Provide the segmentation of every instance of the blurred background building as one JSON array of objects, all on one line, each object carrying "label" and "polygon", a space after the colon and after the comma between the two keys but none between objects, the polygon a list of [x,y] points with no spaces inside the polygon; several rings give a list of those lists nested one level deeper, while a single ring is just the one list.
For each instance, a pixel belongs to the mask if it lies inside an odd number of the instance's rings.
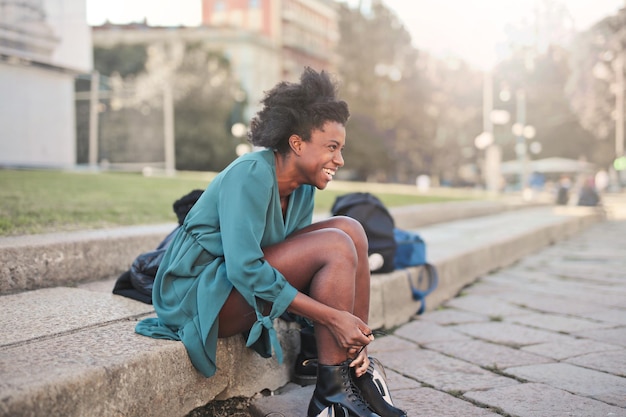
[{"label": "blurred background building", "polygon": [[271,41],[279,51],[279,57],[281,69],[280,79],[296,80],[304,66],[334,70],[335,59],[334,50],[339,39],[338,22],[338,4],[333,0],[251,0],[247,1],[233,0],[202,0],[202,25],[245,29]]},{"label": "blurred background building", "polygon": [[[246,137],[249,121],[258,111],[265,92],[282,80],[295,82],[305,66],[331,72],[339,82],[341,97],[350,104],[351,120],[347,127],[351,145],[344,150],[348,168],[342,171],[342,179],[410,183],[427,175],[433,185],[493,188],[498,191],[521,190],[541,173],[547,186],[565,173],[563,166],[546,168],[546,162],[570,160],[576,168],[577,177],[605,170],[615,185],[625,181],[624,130],[624,62],[626,39],[626,9],[614,10],[581,31],[576,25],[574,4],[559,0],[536,0],[523,6],[528,14],[498,20],[479,13],[462,1],[433,18],[434,4],[424,0],[402,3],[391,0],[197,0],[171,7],[167,1],[144,11],[141,1],[110,0],[111,6],[94,0],[89,9],[104,17],[87,26],[85,4],[92,0],[5,0],[0,3],[0,166],[88,166],[100,169],[149,169],[218,171],[249,147]],[[419,29],[470,20],[477,25],[503,24],[503,34],[482,39],[470,30],[447,26],[444,38],[467,46],[468,53],[456,55],[428,48],[438,39],[412,38],[417,16],[421,19]],[[491,44],[497,50],[493,60],[477,63],[478,51]],[[160,19],[183,9],[192,16],[184,24]],[[120,23],[108,22],[106,15]]]},{"label": "blurred background building", "polygon": [[74,166],[76,162],[75,110],[74,105],[74,79],[77,74],[92,71],[91,29],[86,23],[85,0],[7,0],[0,2],[0,163],[8,165],[27,166]]}]

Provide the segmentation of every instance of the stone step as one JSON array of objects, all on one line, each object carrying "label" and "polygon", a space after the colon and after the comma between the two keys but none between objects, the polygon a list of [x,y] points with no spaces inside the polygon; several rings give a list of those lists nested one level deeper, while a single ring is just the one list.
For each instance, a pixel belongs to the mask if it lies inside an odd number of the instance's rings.
[{"label": "stone step", "polygon": [[[74,285],[85,282],[100,280],[126,271],[139,254],[153,250],[178,224],[160,224],[74,232],[65,232],[0,238],[0,295],[41,288]],[[459,202],[424,204],[390,209],[396,221],[397,226],[403,228],[413,228],[435,223],[476,216],[485,215],[526,207],[526,204],[515,201],[463,201]],[[316,219],[327,217],[329,213],[318,213]]]},{"label": "stone step", "polygon": [[[263,390],[274,391],[288,383],[299,342],[297,325],[283,322],[278,324],[279,336],[284,347],[285,362],[280,366],[275,359],[264,359],[245,347],[241,336],[220,340],[218,348],[218,373],[207,380],[194,370],[180,342],[157,340],[137,335],[133,331],[136,320],[153,314],[151,306],[105,292],[82,288],[56,287],[5,295],[0,297],[0,400],[0,416],[143,416],[168,417],[185,416],[193,409],[214,400],[242,396],[249,397]],[[442,301],[455,295],[462,287],[482,274],[510,263],[533,251],[578,232],[603,217],[599,212],[591,210],[558,210],[548,207],[518,210],[421,227],[420,232],[428,244],[428,259],[439,268],[440,286],[428,299],[428,308],[433,309]],[[375,275],[372,280],[371,327],[391,327],[408,321],[420,305],[409,296],[406,271],[397,271],[391,274]],[[408,273],[415,274],[419,268],[409,268]]]}]

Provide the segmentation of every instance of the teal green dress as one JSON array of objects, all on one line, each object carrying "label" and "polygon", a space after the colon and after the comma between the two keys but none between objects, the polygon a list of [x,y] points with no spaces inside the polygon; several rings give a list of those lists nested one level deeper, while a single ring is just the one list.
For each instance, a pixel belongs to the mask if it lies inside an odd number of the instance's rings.
[{"label": "teal green dress", "polygon": [[[218,314],[234,286],[256,310],[257,320],[249,332],[247,343],[261,353],[258,347],[264,339],[273,349],[278,360],[282,362],[282,352],[272,321],[282,315],[297,294],[297,290],[287,282],[283,275],[264,260],[262,248],[283,241],[287,236],[311,223],[313,211],[315,187],[303,184],[291,194],[285,218],[282,213],[276,176],[274,154],[270,149],[241,155],[214,179],[188,214],[184,223],[165,254],[155,279],[152,298],[157,317],[141,320],[136,327],[136,332],[146,336],[182,341],[194,366],[205,376],[212,376],[216,371],[216,354],[218,334]],[[273,303],[269,316],[263,316],[262,311],[267,302]]]}]

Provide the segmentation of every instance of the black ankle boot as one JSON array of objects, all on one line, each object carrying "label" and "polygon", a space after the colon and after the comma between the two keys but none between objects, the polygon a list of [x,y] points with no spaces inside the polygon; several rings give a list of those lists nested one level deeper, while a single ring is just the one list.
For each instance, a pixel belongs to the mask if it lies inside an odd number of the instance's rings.
[{"label": "black ankle boot", "polygon": [[300,332],[300,351],[296,359],[294,370],[294,382],[303,386],[315,384],[317,376],[317,351],[315,335],[312,327],[303,327]]},{"label": "black ankle boot", "polygon": [[376,370],[371,362],[372,358],[370,358],[370,366],[365,374],[357,378],[353,368],[350,369],[351,378],[360,391],[363,398],[376,413],[383,417],[406,417],[406,412],[398,408],[393,405],[388,387],[385,380],[380,373]]},{"label": "black ankle boot", "polygon": [[354,384],[350,375],[351,368],[349,367],[350,359],[338,365],[322,365],[318,364],[318,372],[316,386],[308,408],[308,417],[314,417],[327,407],[337,404],[347,409],[351,417],[382,417],[369,408],[368,405],[362,397],[358,389]]}]

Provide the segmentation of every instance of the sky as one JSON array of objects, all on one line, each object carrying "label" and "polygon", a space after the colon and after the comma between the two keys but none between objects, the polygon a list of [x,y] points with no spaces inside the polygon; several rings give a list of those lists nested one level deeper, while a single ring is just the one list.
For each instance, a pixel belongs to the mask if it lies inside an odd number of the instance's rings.
[{"label": "sky", "polygon": [[[477,68],[490,68],[498,58],[499,52],[498,43],[502,43],[506,33],[506,28],[512,25],[520,26],[532,19],[536,0],[384,0],[387,6],[397,14],[411,35],[415,46],[420,49],[441,57],[456,57],[464,59]],[[88,23],[92,25],[102,24],[107,19],[114,23],[125,23],[147,19],[150,25],[181,25],[194,26],[200,23],[201,5],[200,0],[86,0]],[[592,24],[609,15],[615,14],[626,2],[625,0],[561,0],[560,3],[565,4],[571,14],[573,27],[578,30],[588,29]],[[359,0],[345,0],[356,5]],[[361,0],[366,5],[369,0]]]}]

